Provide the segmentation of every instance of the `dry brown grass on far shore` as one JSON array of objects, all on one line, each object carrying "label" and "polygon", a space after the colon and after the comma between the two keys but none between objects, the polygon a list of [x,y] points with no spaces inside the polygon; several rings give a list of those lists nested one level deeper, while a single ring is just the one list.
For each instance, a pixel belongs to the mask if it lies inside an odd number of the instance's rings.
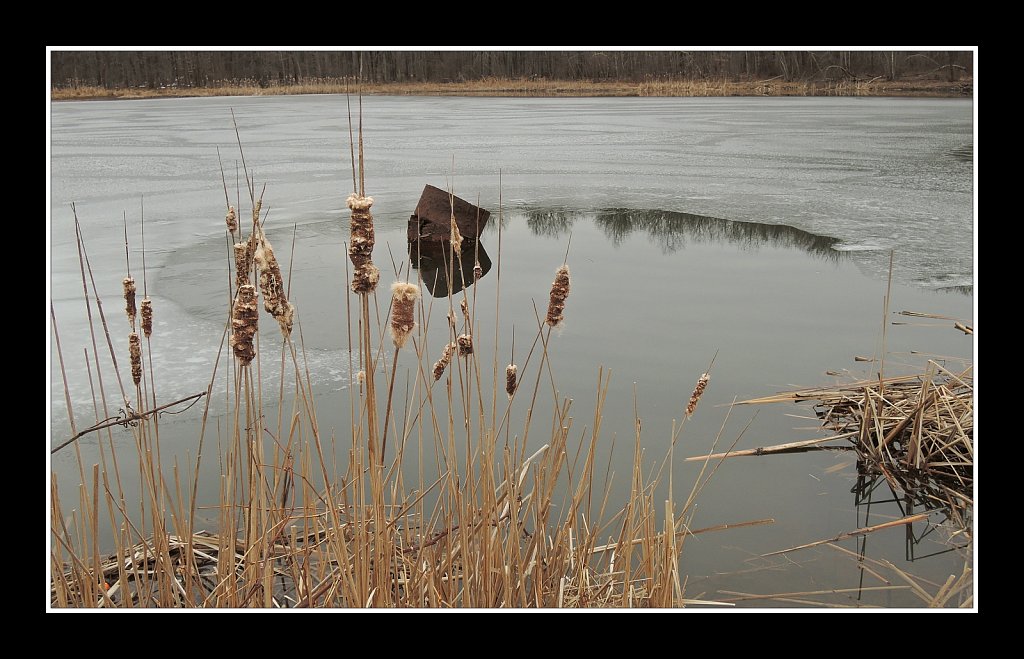
[{"label": "dry brown grass on far shore", "polygon": [[[883,78],[864,80],[818,80],[786,81],[780,78],[761,80],[650,78],[640,82],[630,81],[557,80],[541,78],[484,78],[479,80],[456,82],[418,82],[362,83],[362,94],[378,95],[537,97],[686,97],[763,96],[914,96],[951,97],[970,96],[973,92],[973,78],[967,78],[954,82],[926,78],[890,81]],[[177,87],[109,89],[96,86],[78,86],[55,88],[51,90],[51,100],[98,100],[176,97],[295,95],[302,94],[338,94],[356,90],[352,82],[341,79],[305,79],[293,84],[260,84],[256,81],[241,81],[202,87]]]}]

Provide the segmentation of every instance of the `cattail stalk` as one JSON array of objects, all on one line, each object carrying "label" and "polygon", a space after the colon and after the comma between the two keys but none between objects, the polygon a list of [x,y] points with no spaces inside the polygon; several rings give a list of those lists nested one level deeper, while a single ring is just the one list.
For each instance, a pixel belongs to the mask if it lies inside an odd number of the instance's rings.
[{"label": "cattail stalk", "polygon": [[258,313],[256,287],[250,284],[240,285],[232,314],[232,331],[230,343],[236,357],[243,366],[249,365],[254,357],[255,353],[253,338],[258,328]]},{"label": "cattail stalk", "polygon": [[463,239],[460,232],[457,224],[455,215],[452,213],[450,220],[450,240],[452,248],[456,254],[460,253]]},{"label": "cattail stalk", "polygon": [[406,343],[416,324],[415,319],[415,301],[420,297],[420,291],[418,286],[414,284],[401,282],[394,282],[391,287],[393,297],[390,330],[396,349],[400,350]]},{"label": "cattail stalk", "polygon": [[153,313],[152,300],[148,297],[146,297],[142,300],[140,309],[141,313],[141,326],[144,333],[147,338],[151,337],[153,325]]},{"label": "cattail stalk", "polygon": [[375,290],[379,279],[379,271],[372,262],[372,253],[375,242],[373,219],[370,209],[374,201],[372,197],[358,195],[354,193],[347,198],[347,204],[351,211],[349,255],[354,267],[352,290],[358,294],[367,294]]},{"label": "cattail stalk", "polygon": [[550,295],[550,299],[545,322],[552,327],[556,327],[560,325],[564,319],[564,313],[565,303],[570,291],[570,276],[568,266],[563,264],[556,272],[556,276],[551,288]]},{"label": "cattail stalk", "polygon": [[703,373],[700,377],[692,393],[686,410],[686,414],[688,417],[692,415],[697,407],[699,400],[703,394],[709,382],[710,377],[708,373]]},{"label": "cattail stalk", "polygon": [[451,360],[453,351],[457,350],[458,346],[456,343],[449,343],[444,346],[441,358],[434,364],[433,371],[433,376],[435,381],[440,379]]},{"label": "cattail stalk", "polygon": [[137,333],[133,331],[129,335],[129,344],[130,360],[132,376],[133,381],[136,386],[140,385],[142,374],[141,348],[140,339]]},{"label": "cattail stalk", "polygon": [[510,400],[512,399],[517,385],[517,366],[511,362],[506,368],[506,392]]},{"label": "cattail stalk", "polygon": [[294,318],[294,307],[288,300],[284,289],[282,272],[274,253],[272,245],[261,231],[258,237],[256,249],[253,258],[259,270],[259,282],[265,310],[273,316],[278,322],[284,337],[290,336]]},{"label": "cattail stalk", "polygon": [[123,279],[123,283],[124,297],[126,305],[126,314],[128,318],[130,326],[134,329],[137,314],[136,299],[136,286],[134,278],[129,275]]}]

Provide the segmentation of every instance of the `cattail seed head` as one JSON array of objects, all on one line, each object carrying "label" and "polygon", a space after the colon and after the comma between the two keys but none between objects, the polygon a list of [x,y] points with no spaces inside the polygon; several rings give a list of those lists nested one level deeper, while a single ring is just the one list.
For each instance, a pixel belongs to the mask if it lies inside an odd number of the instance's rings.
[{"label": "cattail seed head", "polygon": [[129,335],[129,341],[130,361],[133,381],[135,385],[139,385],[141,381],[142,370],[141,349],[140,339],[137,333],[133,331]]},{"label": "cattail seed head", "polygon": [[415,319],[415,301],[420,297],[420,291],[418,286],[414,284],[401,282],[394,282],[391,287],[393,299],[391,317],[391,334],[396,348],[400,350],[404,346],[416,324]]},{"label": "cattail seed head", "polygon": [[233,248],[235,260],[236,280],[236,288],[250,283],[249,279],[249,275],[252,265],[252,256],[251,241],[246,240],[235,244]]},{"label": "cattail seed head", "polygon": [[457,337],[457,343],[459,356],[464,356],[473,354],[473,340],[471,335],[467,334],[463,334]]},{"label": "cattail seed head", "polygon": [[264,309],[278,321],[283,336],[288,337],[291,333],[294,317],[294,307],[287,299],[283,283],[282,273],[271,244],[264,234],[260,232],[253,258],[259,270],[259,279],[260,289],[263,295]]},{"label": "cattail seed head", "polygon": [[153,315],[152,301],[148,296],[142,300],[140,309],[141,311],[141,326],[146,337],[148,338],[152,335]]},{"label": "cattail seed head", "polygon": [[361,370],[357,372],[356,377],[357,384],[361,386],[365,383],[366,378],[366,374],[365,370]]},{"label": "cattail seed head", "polygon": [[126,314],[130,324],[134,329],[137,311],[136,302],[136,288],[135,281],[130,275],[123,279],[124,298],[126,303]]},{"label": "cattail seed head", "polygon": [[226,214],[225,219],[227,228],[231,234],[238,230],[237,214],[233,205],[229,205],[229,209]]},{"label": "cattail seed head", "polygon": [[549,305],[545,321],[549,326],[554,327],[560,325],[564,319],[564,311],[566,299],[568,297],[570,289],[570,277],[568,265],[562,265],[556,272],[556,276],[551,288]]},{"label": "cattail seed head", "polygon": [[245,366],[250,364],[255,355],[255,350],[253,344],[253,338],[258,328],[258,313],[256,287],[250,284],[245,284],[239,287],[237,296],[232,312],[232,332],[230,340],[230,344],[241,365]]},{"label": "cattail seed head", "polygon": [[449,343],[444,346],[441,358],[434,364],[433,371],[433,376],[435,381],[439,380],[450,362],[454,349],[455,351],[458,347],[456,343]]},{"label": "cattail seed head", "polygon": [[511,400],[516,389],[517,383],[517,366],[511,362],[506,368],[506,391],[509,399]]},{"label": "cattail seed head", "polygon": [[262,198],[256,200],[254,206],[252,215],[254,224],[258,224],[261,211],[262,203]]},{"label": "cattail seed head", "polygon": [[474,283],[479,281],[483,275],[483,271],[482,267],[478,261],[474,266],[473,271],[473,275]]},{"label": "cattail seed head", "polygon": [[468,303],[465,297],[460,301],[460,308],[463,315],[467,322],[471,321],[470,320],[469,312]]},{"label": "cattail seed head", "polygon": [[700,399],[704,392],[708,384],[710,377],[708,373],[703,373],[700,377],[691,395],[686,411],[687,417],[691,416],[694,412]]},{"label": "cattail seed head", "polygon": [[379,280],[379,270],[372,264],[372,254],[375,242],[373,219],[370,209],[374,201],[372,197],[358,195],[354,193],[347,198],[347,204],[351,211],[350,229],[349,256],[354,268],[353,280],[351,286],[352,290],[359,294],[364,294],[374,291]]}]

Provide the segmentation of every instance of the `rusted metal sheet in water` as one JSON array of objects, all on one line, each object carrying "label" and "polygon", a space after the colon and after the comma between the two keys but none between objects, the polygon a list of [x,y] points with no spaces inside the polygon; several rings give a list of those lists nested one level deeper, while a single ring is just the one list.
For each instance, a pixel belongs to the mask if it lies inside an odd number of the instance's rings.
[{"label": "rusted metal sheet in water", "polygon": [[410,241],[428,241],[449,240],[451,233],[450,220],[453,214],[461,236],[465,239],[476,240],[485,228],[490,216],[490,212],[436,187],[428,184],[424,189],[409,222],[408,237]]}]

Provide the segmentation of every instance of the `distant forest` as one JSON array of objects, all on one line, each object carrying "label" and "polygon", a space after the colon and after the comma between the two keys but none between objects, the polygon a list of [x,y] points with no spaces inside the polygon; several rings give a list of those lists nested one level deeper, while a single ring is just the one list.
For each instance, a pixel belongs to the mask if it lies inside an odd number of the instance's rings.
[{"label": "distant forest", "polygon": [[967,51],[477,51],[52,51],[52,88],[91,86],[109,89],[178,87],[197,88],[244,84],[266,86],[298,84],[304,81],[361,77],[367,83],[436,83],[469,82],[491,78],[539,78],[563,80],[640,81],[652,79],[699,79],[868,80],[877,79],[894,80],[927,76],[952,82],[973,76],[973,52]]}]

